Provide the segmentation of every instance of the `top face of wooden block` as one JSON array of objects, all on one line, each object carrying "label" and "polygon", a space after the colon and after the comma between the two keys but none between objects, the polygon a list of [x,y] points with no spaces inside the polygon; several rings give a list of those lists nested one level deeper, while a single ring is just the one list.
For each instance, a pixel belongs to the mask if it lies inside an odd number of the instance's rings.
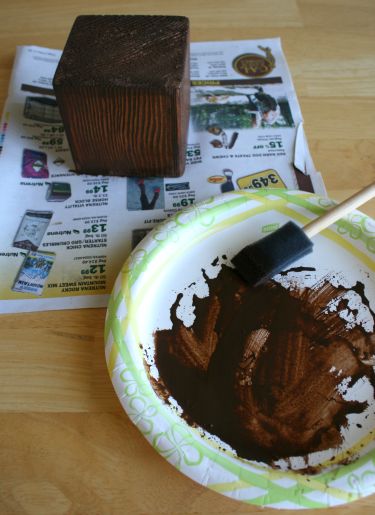
[{"label": "top face of wooden block", "polygon": [[54,86],[114,86],[127,87],[131,86],[144,87],[179,88],[184,77],[185,62],[189,57],[189,18],[179,16],[137,15],[84,15],[76,18],[67,41],[54,78]]}]

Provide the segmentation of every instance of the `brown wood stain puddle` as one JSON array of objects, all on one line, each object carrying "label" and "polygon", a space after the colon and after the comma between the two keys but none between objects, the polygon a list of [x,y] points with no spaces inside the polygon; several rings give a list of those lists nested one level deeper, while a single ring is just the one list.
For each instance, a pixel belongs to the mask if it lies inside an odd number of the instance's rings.
[{"label": "brown wood stain puddle", "polygon": [[346,400],[342,386],[344,379],[348,389],[364,376],[375,387],[373,360],[375,352],[375,335],[361,324],[350,324],[338,313],[346,310],[354,318],[359,314],[349,303],[347,294],[349,290],[358,294],[374,323],[375,317],[364,294],[363,285],[359,282],[353,287],[333,286],[327,276],[311,287],[297,287],[288,289],[273,280],[255,288],[248,288],[232,269],[224,265],[215,279],[203,275],[209,288],[209,296],[202,298],[193,295],[195,321],[190,327],[186,327],[176,314],[184,293],[178,294],[170,310],[172,329],[155,331],[155,362],[160,375],[158,382],[152,380],[155,389],[166,401],[171,395],[183,410],[182,416],[192,425],[198,425],[231,446],[240,457],[272,464],[279,459],[307,455],[313,452],[339,447],[342,442],[341,428],[347,426],[347,415],[363,412],[368,403]]}]

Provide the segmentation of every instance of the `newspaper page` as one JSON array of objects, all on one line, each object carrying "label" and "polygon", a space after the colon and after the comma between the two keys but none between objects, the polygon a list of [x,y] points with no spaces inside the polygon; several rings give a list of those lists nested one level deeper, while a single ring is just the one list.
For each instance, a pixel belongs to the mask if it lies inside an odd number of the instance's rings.
[{"label": "newspaper page", "polygon": [[275,188],[301,189],[325,195],[322,178],[313,165],[304,134],[302,115],[279,39],[191,43],[191,105],[185,174],[178,178],[147,178],[76,175],[52,86],[52,79],[62,51],[31,46],[18,47],[0,131],[1,154],[0,159],[1,187],[0,218],[0,313],[105,306],[114,281],[129,253],[154,226],[181,209],[211,196],[242,189]]}]

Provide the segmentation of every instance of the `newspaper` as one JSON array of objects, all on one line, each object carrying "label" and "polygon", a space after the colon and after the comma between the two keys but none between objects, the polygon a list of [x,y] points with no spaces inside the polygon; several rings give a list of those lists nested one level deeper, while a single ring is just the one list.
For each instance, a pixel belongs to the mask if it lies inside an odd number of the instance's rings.
[{"label": "newspaper", "polygon": [[1,125],[0,144],[2,148],[0,159],[1,187],[0,220],[0,312],[13,312],[105,306],[115,279],[130,252],[152,227],[181,209],[211,196],[234,190],[269,187],[309,190],[324,195],[325,189],[321,176],[314,168],[304,133],[302,115],[279,39],[218,42],[197,42],[191,44],[191,107],[185,173],[181,178],[130,178],[80,175],[76,174],[52,88],[52,79],[62,51],[31,46],[18,47]]}]

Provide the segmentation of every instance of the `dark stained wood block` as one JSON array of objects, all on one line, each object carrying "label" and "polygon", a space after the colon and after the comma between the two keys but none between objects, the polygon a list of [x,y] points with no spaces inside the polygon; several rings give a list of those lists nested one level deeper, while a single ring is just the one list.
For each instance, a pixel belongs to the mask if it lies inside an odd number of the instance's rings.
[{"label": "dark stained wood block", "polygon": [[152,176],[167,177],[181,176],[184,172],[190,97],[189,56],[189,19],[178,16],[83,15],[75,20],[54,77],[53,85],[77,172],[95,174],[148,177]]}]

